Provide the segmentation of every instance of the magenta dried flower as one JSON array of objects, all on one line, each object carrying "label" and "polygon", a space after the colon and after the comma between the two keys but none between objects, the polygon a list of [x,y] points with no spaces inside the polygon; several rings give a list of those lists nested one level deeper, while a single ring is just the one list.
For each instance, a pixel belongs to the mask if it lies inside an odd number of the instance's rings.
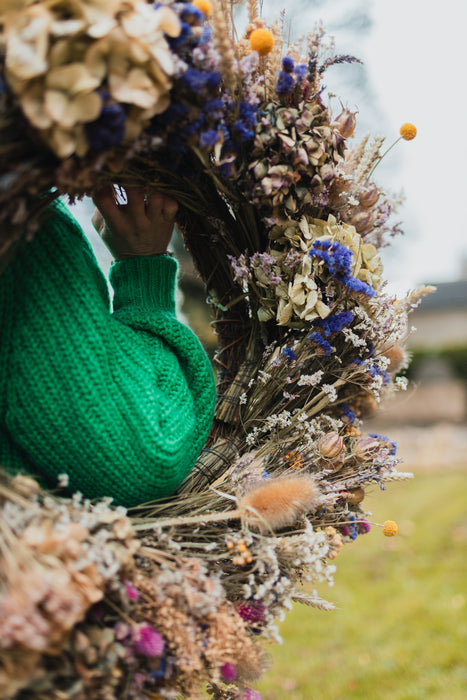
[{"label": "magenta dried flower", "polygon": [[235,679],[237,675],[237,670],[234,664],[230,663],[231,662],[227,662],[221,667],[220,671],[223,679],[227,683],[232,683]]},{"label": "magenta dried flower", "polygon": [[139,592],[131,583],[127,582],[126,584],[125,591],[126,596],[131,600],[139,600],[140,596]]},{"label": "magenta dried flower", "polygon": [[242,619],[249,624],[259,623],[264,622],[265,618],[265,611],[266,609],[263,603],[259,601],[254,601],[250,602],[245,602],[241,603],[236,606],[236,610]]},{"label": "magenta dried flower", "polygon": [[251,689],[246,689],[243,695],[242,696],[241,700],[261,700],[261,696],[259,692],[255,690]]},{"label": "magenta dried flower", "polygon": [[163,639],[159,632],[150,625],[146,623],[142,623],[133,633],[133,642],[135,651],[142,655],[150,657],[156,657],[161,655],[164,649],[165,644]]}]

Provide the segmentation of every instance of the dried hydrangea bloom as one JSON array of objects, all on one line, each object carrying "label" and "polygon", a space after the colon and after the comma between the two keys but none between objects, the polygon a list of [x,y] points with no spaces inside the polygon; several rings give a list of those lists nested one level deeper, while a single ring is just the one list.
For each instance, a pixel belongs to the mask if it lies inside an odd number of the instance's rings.
[{"label": "dried hydrangea bloom", "polygon": [[125,138],[136,138],[150,117],[165,110],[169,104],[169,92],[176,65],[165,36],[176,37],[180,32],[180,23],[176,14],[168,7],[157,8],[131,0],[89,0],[85,2],[54,0],[35,4],[18,13],[8,15],[5,25],[6,59],[6,79],[18,98],[26,116],[59,158],[66,158],[74,154],[84,156],[90,147],[86,126],[96,121],[109,105],[123,105],[122,118],[125,122],[115,138],[115,144]]}]

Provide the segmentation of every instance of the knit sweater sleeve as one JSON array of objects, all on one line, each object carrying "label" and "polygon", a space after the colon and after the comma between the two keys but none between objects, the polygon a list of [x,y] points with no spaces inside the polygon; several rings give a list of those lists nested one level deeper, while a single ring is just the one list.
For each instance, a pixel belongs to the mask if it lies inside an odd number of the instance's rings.
[{"label": "knit sweater sleeve", "polygon": [[29,470],[32,464],[51,487],[56,485],[59,473],[68,473],[70,490],[80,491],[87,497],[112,496],[117,503],[129,506],[171,494],[190,471],[204,444],[212,421],[215,392],[213,374],[207,357],[194,334],[176,318],[174,298],[178,263],[168,256],[134,258],[114,263],[109,277],[114,290],[114,311],[110,311],[105,280],[79,227],[63,205],[57,205],[51,219],[43,225],[32,242],[17,256],[8,279],[13,291],[9,302],[14,308],[7,338],[2,340],[1,352],[7,354],[6,397],[1,427]]}]

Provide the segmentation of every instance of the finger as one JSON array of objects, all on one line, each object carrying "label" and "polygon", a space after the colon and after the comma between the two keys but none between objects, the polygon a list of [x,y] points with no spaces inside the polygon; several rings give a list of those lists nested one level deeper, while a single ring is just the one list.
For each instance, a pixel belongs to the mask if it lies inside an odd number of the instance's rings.
[{"label": "finger", "polygon": [[100,234],[104,226],[104,220],[102,215],[98,208],[96,208],[93,214],[92,219],[92,223],[96,231]]},{"label": "finger", "polygon": [[117,203],[115,197],[115,192],[113,186],[109,185],[96,192],[93,197],[93,202],[99,210],[105,221],[112,228],[117,227],[121,224],[123,215],[122,214],[122,208]]},{"label": "finger", "polygon": [[155,192],[149,196],[147,204],[147,217],[152,220],[161,218],[165,221],[174,221],[178,208],[178,203],[173,199],[159,192]]}]

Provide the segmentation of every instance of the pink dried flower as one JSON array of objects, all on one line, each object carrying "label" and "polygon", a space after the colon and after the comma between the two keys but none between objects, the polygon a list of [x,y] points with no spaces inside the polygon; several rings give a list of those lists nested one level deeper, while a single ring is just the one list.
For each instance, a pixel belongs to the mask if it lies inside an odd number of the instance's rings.
[{"label": "pink dried flower", "polygon": [[139,600],[140,596],[139,592],[131,583],[127,582],[126,584],[125,591],[127,597],[131,600]]},{"label": "pink dried flower", "polygon": [[262,602],[258,601],[256,602],[254,601],[250,603],[246,602],[241,603],[236,606],[236,610],[240,617],[247,623],[252,624],[264,622],[265,618],[265,612],[266,608]]},{"label": "pink dried flower", "polygon": [[227,683],[232,683],[235,679],[237,675],[237,670],[234,664],[227,662],[222,666],[220,670],[223,680]]},{"label": "pink dried flower", "polygon": [[261,700],[261,696],[259,692],[255,690],[251,689],[246,689],[241,699],[242,700]]},{"label": "pink dried flower", "polygon": [[161,655],[164,649],[165,644],[163,639],[159,632],[150,625],[146,623],[142,623],[133,633],[133,640],[135,651],[142,655],[150,657],[156,657]]}]

